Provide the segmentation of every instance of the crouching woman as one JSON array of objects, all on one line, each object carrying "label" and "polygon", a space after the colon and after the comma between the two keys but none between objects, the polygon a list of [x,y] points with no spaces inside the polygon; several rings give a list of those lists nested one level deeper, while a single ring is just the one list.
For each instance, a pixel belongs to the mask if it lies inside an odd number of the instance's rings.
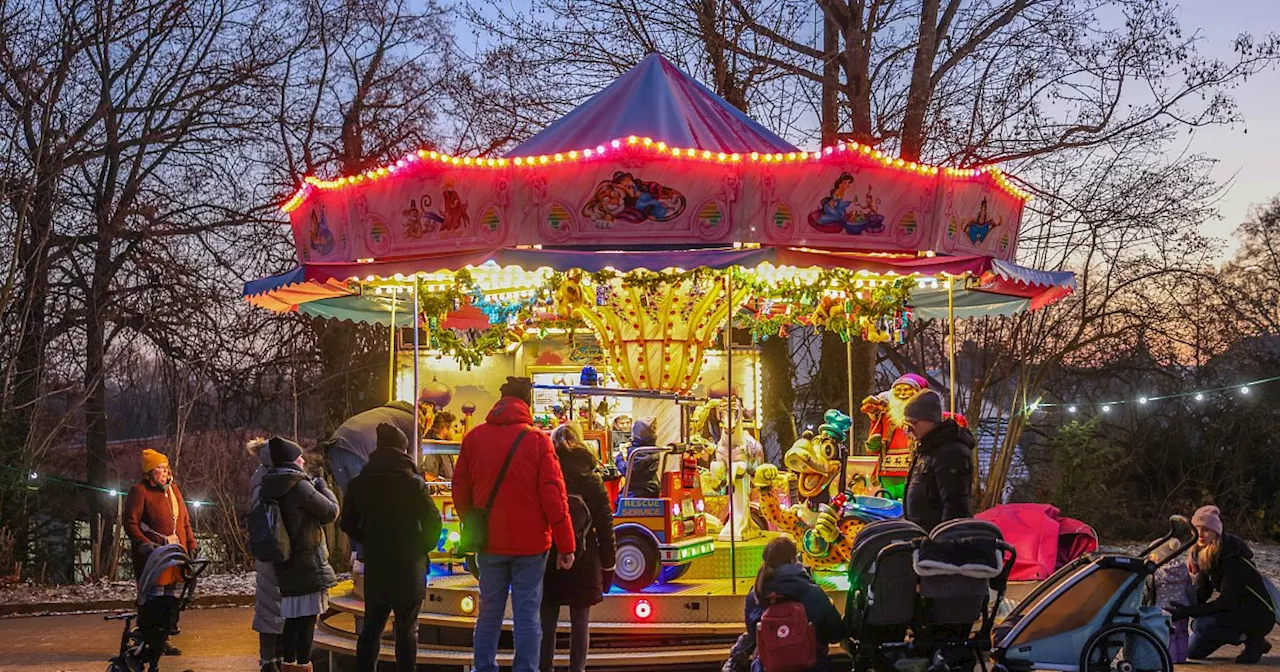
[{"label": "crouching woman", "polygon": [[1272,648],[1266,639],[1275,623],[1275,608],[1262,577],[1252,562],[1253,554],[1245,542],[1238,537],[1224,533],[1219,508],[1207,505],[1196,511],[1192,520],[1199,538],[1188,559],[1188,568],[1197,585],[1197,604],[1174,607],[1173,619],[1192,617],[1188,658],[1205,660],[1222,646],[1244,644],[1243,652],[1235,659],[1238,664],[1255,664]]}]

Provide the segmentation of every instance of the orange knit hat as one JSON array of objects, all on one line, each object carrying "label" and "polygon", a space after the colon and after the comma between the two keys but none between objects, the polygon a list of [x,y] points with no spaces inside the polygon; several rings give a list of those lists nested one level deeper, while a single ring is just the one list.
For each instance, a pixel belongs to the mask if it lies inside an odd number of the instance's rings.
[{"label": "orange knit hat", "polygon": [[142,466],[143,473],[146,474],[159,467],[164,466],[169,466],[169,460],[165,455],[152,449],[144,449],[141,454]]}]

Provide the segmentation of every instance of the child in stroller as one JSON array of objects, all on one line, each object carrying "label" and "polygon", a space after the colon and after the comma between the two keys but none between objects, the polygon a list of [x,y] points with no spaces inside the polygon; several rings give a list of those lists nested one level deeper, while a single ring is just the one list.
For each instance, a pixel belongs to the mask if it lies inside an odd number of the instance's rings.
[{"label": "child in stroller", "polygon": [[[208,564],[207,560],[190,559],[179,544],[171,544],[156,548],[149,556],[138,581],[137,611],[106,616],[104,620],[124,620],[119,653],[109,661],[108,672],[157,672],[170,630],[180,612],[185,609],[193,597],[198,577]],[[136,618],[138,627],[131,627]]]}]

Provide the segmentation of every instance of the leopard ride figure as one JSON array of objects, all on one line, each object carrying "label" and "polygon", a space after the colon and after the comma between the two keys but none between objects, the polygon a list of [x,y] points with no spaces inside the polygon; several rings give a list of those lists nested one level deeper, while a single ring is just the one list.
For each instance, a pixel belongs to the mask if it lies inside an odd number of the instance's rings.
[{"label": "leopard ride figure", "polygon": [[778,489],[786,487],[787,478],[781,478],[777,467],[770,464],[759,465],[754,474],[753,482],[758,491],[761,513],[774,527],[800,541],[801,559],[806,566],[819,569],[834,568],[847,563],[851,553],[855,536],[865,524],[863,520],[845,513],[844,495],[837,492],[841,464],[847,455],[846,441],[852,421],[849,416],[832,409],[825,415],[826,423],[821,426],[818,433],[806,432],[784,455],[784,463],[795,479],[801,502],[786,508],[781,505]]}]

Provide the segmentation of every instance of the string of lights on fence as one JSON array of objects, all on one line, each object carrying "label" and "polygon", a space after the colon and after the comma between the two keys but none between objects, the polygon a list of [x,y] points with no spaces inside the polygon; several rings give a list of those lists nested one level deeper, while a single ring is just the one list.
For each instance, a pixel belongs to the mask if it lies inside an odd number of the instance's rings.
[{"label": "string of lights on fence", "polygon": [[[26,479],[29,487],[36,490],[40,482],[50,482],[63,484],[76,488],[99,492],[114,497],[124,497],[128,492],[115,488],[102,488],[76,481],[48,475],[42,475],[33,470],[26,473]],[[204,506],[213,506],[214,502],[198,500],[185,500],[192,509],[199,509]],[[14,467],[8,467],[15,470],[19,470]]]},{"label": "string of lights on fence", "polygon": [[1135,399],[1123,399],[1108,401],[1083,403],[1059,402],[1044,402],[1037,400],[1024,407],[1024,413],[1031,414],[1042,409],[1059,408],[1072,415],[1084,412],[1090,408],[1096,408],[1104,414],[1111,413],[1116,407],[1125,405],[1147,406],[1155,402],[1182,399],[1190,399],[1196,402],[1203,402],[1211,395],[1226,392],[1246,398],[1252,394],[1255,388],[1265,384],[1280,381],[1280,375],[1239,384],[1157,396],[1140,396]]}]

